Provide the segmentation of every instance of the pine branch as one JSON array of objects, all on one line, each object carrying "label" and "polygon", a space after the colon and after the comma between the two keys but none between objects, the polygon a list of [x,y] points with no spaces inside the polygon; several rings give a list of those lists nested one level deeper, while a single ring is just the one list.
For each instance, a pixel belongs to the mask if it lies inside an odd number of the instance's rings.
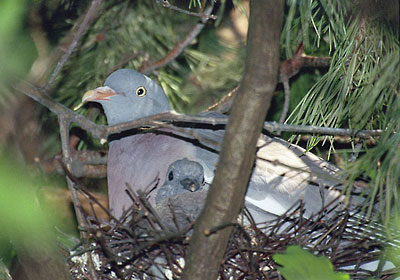
[{"label": "pine branch", "polygon": [[[195,25],[191,31],[190,31],[182,41],[175,45],[173,49],[167,53],[164,57],[159,60],[149,64],[144,63],[139,67],[138,71],[145,74],[148,74],[152,72],[156,69],[164,66],[171,62],[182,53],[187,46],[196,38],[204,27],[208,19],[209,18],[202,18],[201,22]],[[205,9],[204,15],[210,15],[212,11],[215,3],[211,0],[211,5]]]},{"label": "pine branch", "polygon": [[75,49],[79,43],[90,22],[97,16],[97,12],[103,0],[93,0],[84,17],[77,31],[73,38],[71,43],[66,52],[61,58],[59,62],[57,63],[56,67],[50,77],[44,88],[46,92],[52,88],[55,81]]},{"label": "pine branch", "polygon": [[216,20],[218,17],[215,15],[203,13],[198,13],[185,10],[178,7],[170,4],[168,0],[156,0],[156,3],[160,4],[164,7],[183,13],[188,15],[195,16],[202,18]]},{"label": "pine branch", "polygon": [[[289,79],[293,77],[299,73],[301,69],[309,67],[316,68],[325,67],[329,67],[331,59],[330,57],[321,57],[309,56],[304,53],[303,43],[301,43],[296,49],[292,58],[282,61],[280,65],[279,82],[283,83],[285,96],[284,107],[279,122],[283,123],[286,118],[289,108],[290,94]],[[228,112],[232,106],[233,100],[239,86],[237,86],[217,102],[206,109],[206,111],[214,111],[224,113]]]}]

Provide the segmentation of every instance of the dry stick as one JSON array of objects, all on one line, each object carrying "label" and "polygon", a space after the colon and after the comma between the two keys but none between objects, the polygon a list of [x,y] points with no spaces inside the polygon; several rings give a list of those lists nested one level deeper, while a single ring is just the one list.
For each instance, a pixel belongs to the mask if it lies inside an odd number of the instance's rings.
[{"label": "dry stick", "polygon": [[62,162],[61,161],[61,165],[63,169],[63,170],[68,178],[74,183],[74,189],[80,190],[83,193],[89,198],[90,202],[93,202],[99,206],[110,218],[111,219],[117,221],[117,219],[114,215],[113,217],[112,213],[104,206],[92,195],[90,191],[87,190],[85,186],[81,184],[77,178],[73,176],[73,175],[68,169],[66,165]]},{"label": "dry stick", "polygon": [[57,77],[72,54],[78,44],[88,25],[91,20],[95,15],[98,9],[102,2],[102,0],[93,0],[84,17],[81,24],[78,29],[70,45],[65,53],[57,64],[57,65],[50,77],[44,88],[46,92],[51,89]]},{"label": "dry stick", "polygon": [[[71,170],[71,155],[69,139],[69,130],[70,122],[64,118],[62,114],[58,114],[59,123],[60,127],[60,135],[62,147],[63,159],[67,170]],[[87,228],[87,223],[86,223],[81,202],[79,198],[77,190],[73,186],[74,183],[72,181],[67,175],[66,178],[67,182],[71,195],[71,200],[72,200],[79,227],[80,228]],[[88,266],[88,270],[90,275],[93,280],[98,280],[96,272],[90,252],[87,252]],[[86,240],[87,238],[87,232],[80,230],[81,239]]]},{"label": "dry stick", "polygon": [[[77,46],[89,23],[95,16],[102,1],[103,0],[93,0],[84,17],[69,47],[66,52],[61,58],[46,84],[42,93],[45,95],[50,90],[59,74]],[[62,145],[62,149],[63,159],[66,165],[68,171],[71,169],[71,156],[69,132],[69,128],[71,120],[66,118],[64,114],[58,110],[56,113],[58,117],[60,126],[60,134]],[[80,202],[77,191],[73,187],[73,183],[67,175],[68,187],[71,193],[71,197],[75,210],[79,226],[84,227],[85,223],[81,202]],[[87,253],[89,273],[91,278],[94,280],[98,280],[92,258],[90,253]],[[87,234],[81,231],[81,237],[86,239]]]},{"label": "dry stick", "polygon": [[111,266],[111,267],[119,279],[125,279],[123,270],[119,268],[118,262],[119,257],[110,249],[102,233],[103,232],[98,231],[97,233],[96,231],[96,239],[99,243],[104,254],[104,255],[108,260]]},{"label": "dry stick", "polygon": [[233,103],[233,98],[240,86],[241,85],[238,85],[224,96],[224,97],[214,104],[208,107],[205,111],[205,112],[212,111],[221,113],[225,113],[229,111],[230,108]]},{"label": "dry stick", "polygon": [[200,17],[201,18],[217,20],[215,19],[219,18],[215,15],[210,15],[203,13],[198,13],[185,10],[178,7],[170,4],[168,0],[156,0],[156,3],[163,5],[163,7],[164,7],[177,11],[188,15]]},{"label": "dry stick", "polygon": [[[14,89],[30,97],[47,108],[54,113],[58,115],[62,115],[64,119],[75,123],[83,129],[91,133],[93,137],[104,141],[109,135],[119,133],[131,129],[149,126],[156,128],[161,127],[160,123],[172,123],[176,122],[199,123],[213,125],[225,125],[228,119],[225,117],[218,117],[220,118],[183,115],[172,112],[167,112],[136,120],[112,126],[99,125],[87,119],[81,115],[76,113],[70,109],[46,96],[41,90],[27,82],[22,82]],[[312,126],[281,124],[274,122],[264,122],[264,129],[272,133],[277,132],[293,132],[303,134],[315,134],[337,136],[345,136],[366,138],[381,135],[384,130],[358,130]]]},{"label": "dry stick", "polygon": [[[289,81],[289,79],[297,74],[302,68],[309,67],[317,68],[324,67],[329,67],[331,59],[330,57],[319,57],[307,56],[304,52],[303,44],[301,42],[294,53],[292,58],[282,61],[280,65],[280,71],[279,82],[282,82],[285,88],[285,80]],[[233,99],[236,93],[239,86],[238,86],[226,94],[221,100],[220,100],[205,110],[210,112],[210,110],[218,112],[225,113],[229,111],[233,103]],[[288,98],[289,90],[285,90],[285,103]]]},{"label": "dry stick", "polygon": [[[156,69],[164,66],[172,61],[180,54],[181,54],[188,44],[190,44],[194,38],[196,38],[201,31],[204,27],[206,22],[207,22],[207,18],[202,18],[200,23],[196,24],[194,27],[181,42],[174,46],[174,48],[170,51],[163,58],[148,65],[142,64],[138,71],[145,74],[149,74]],[[214,5],[214,1],[211,1],[211,5],[205,9],[204,14],[208,16],[210,15]]]},{"label": "dry stick", "polygon": [[[71,173],[74,177],[79,178],[85,177],[86,178],[105,178],[106,176],[107,152],[102,151],[86,150],[78,151],[74,150],[72,153],[72,162],[78,165],[72,165]],[[46,173],[54,173],[65,174],[62,166],[60,163],[63,155],[59,154],[48,160],[42,160],[38,158],[35,162],[37,163],[42,170]]]},{"label": "dry stick", "polygon": [[21,81],[17,86],[13,87],[18,91],[30,97],[47,108],[52,112],[59,116],[62,116],[66,121],[73,122],[77,124],[83,129],[89,132],[98,139],[107,138],[107,130],[106,126],[98,125],[78,114],[73,111],[60,103],[56,102],[45,94],[44,90],[40,89],[32,84],[25,81]]},{"label": "dry stick", "polygon": [[290,91],[289,80],[285,78],[282,81],[284,88],[284,104],[283,108],[279,122],[280,124],[284,123],[285,119],[286,119],[289,108],[290,100]]},{"label": "dry stick", "polygon": [[[128,54],[123,56],[119,62],[109,70],[105,76],[106,77],[107,77],[113,72],[121,68],[130,61],[136,58],[143,53],[141,52],[136,52],[134,53]],[[106,78],[104,78],[103,83],[104,84]]]},{"label": "dry stick", "polygon": [[[71,155],[69,143],[68,138],[69,140],[69,128],[70,122],[61,115],[59,116],[60,134],[62,147],[63,159],[65,165],[67,170],[71,170]],[[77,216],[78,223],[80,227],[84,228],[86,224],[82,210],[82,206],[80,201],[76,190],[73,186],[72,180],[67,176],[68,187],[69,187],[71,193],[71,197],[73,202],[75,211]],[[81,238],[87,237],[85,233],[81,231]]]}]

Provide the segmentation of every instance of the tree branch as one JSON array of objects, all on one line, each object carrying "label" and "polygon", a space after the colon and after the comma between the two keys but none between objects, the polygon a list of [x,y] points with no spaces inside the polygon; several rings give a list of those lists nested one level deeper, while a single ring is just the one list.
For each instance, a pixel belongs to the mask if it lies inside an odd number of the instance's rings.
[{"label": "tree branch", "polygon": [[[302,68],[311,67],[315,68],[324,67],[329,67],[331,59],[330,57],[321,57],[307,56],[304,52],[303,44],[301,42],[294,53],[292,58],[285,60],[281,62],[280,67],[279,82],[283,82],[285,93],[285,104],[287,103],[290,97],[290,92],[287,90],[288,86],[289,79],[299,73]],[[229,111],[233,103],[233,99],[237,91],[238,87],[237,87],[231,91],[227,94],[219,101],[208,108],[207,111],[214,111],[218,112],[225,113]],[[284,84],[287,82],[287,85]]]},{"label": "tree branch", "polygon": [[59,62],[57,63],[56,67],[50,77],[44,88],[46,92],[51,89],[57,77],[70,57],[77,46],[81,38],[89,24],[95,17],[98,10],[103,0],[93,0],[84,17],[72,40],[72,41],[65,54],[61,58]]},{"label": "tree branch", "polygon": [[285,119],[286,119],[289,108],[290,102],[290,88],[289,81],[288,79],[284,79],[282,82],[284,87],[284,104],[282,112],[280,118],[279,123],[284,123]]},{"label": "tree branch", "polygon": [[[142,64],[138,71],[145,74],[149,74],[156,69],[162,67],[166,65],[172,61],[183,52],[187,45],[191,43],[194,38],[196,38],[201,31],[204,27],[206,22],[207,22],[208,18],[202,18],[200,23],[196,24],[193,28],[182,41],[175,45],[173,49],[166,54],[163,58],[148,65]],[[213,9],[214,5],[214,1],[211,1],[211,5],[205,9],[204,14],[205,15],[209,16]]]},{"label": "tree branch", "polygon": [[178,11],[178,12],[193,16],[194,16],[207,19],[211,19],[216,20],[218,17],[215,15],[211,15],[213,14],[208,15],[204,13],[199,13],[193,12],[186,10],[180,8],[176,6],[170,4],[168,0],[156,0],[156,3],[160,4],[163,6],[172,10]]},{"label": "tree branch", "polygon": [[283,18],[283,1],[268,1],[250,0],[250,14],[247,53],[246,68],[242,83],[236,96],[225,134],[215,176],[209,191],[205,205],[195,225],[194,233],[189,246],[185,268],[183,272],[182,279],[200,280],[205,279],[217,279],[220,267],[232,229],[230,226],[209,236],[204,233],[222,224],[227,224],[235,221],[242,207],[247,186],[256,154],[256,144],[278,80],[279,64],[279,48],[280,34]]},{"label": "tree branch", "polygon": [[[47,108],[58,116],[62,116],[67,120],[75,123],[83,129],[91,133],[94,138],[105,141],[109,135],[119,133],[127,130],[144,127],[151,127],[155,129],[160,128],[169,123],[174,124],[175,122],[182,123],[192,123],[207,124],[215,126],[218,125],[226,125],[229,120],[225,117],[208,117],[184,115],[171,112],[163,113],[133,121],[111,126],[98,125],[87,119],[83,116],[78,114],[44,94],[42,90],[27,82],[21,82],[14,88],[18,91],[30,97]],[[300,134],[315,134],[337,136],[345,136],[367,138],[381,135],[383,130],[358,130],[312,126],[281,124],[274,122],[264,122],[264,129],[272,133],[279,132],[294,132]],[[169,128],[174,129],[171,125]]]}]

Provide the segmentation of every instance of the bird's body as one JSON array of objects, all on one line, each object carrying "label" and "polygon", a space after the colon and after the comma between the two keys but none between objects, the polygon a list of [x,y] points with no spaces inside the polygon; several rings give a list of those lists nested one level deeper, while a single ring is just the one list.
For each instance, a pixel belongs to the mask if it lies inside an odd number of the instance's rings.
[{"label": "bird's body", "polygon": [[[297,146],[278,138],[261,135],[258,142],[257,158],[246,197],[246,203],[257,218],[255,222],[260,222],[274,218],[282,214],[301,198],[304,202],[307,216],[320,210],[331,201],[338,197],[341,193],[331,188],[339,183],[336,173],[338,169],[325,161]],[[155,186],[157,181],[164,182],[167,169],[174,161],[186,158],[200,163],[204,169],[206,183],[211,184],[218,159],[219,146],[222,142],[224,130],[186,128],[217,144],[210,147],[205,143],[198,141],[190,135],[183,137],[172,130],[162,130],[128,136],[112,141],[110,145],[108,164],[108,183],[110,206],[114,214],[118,217],[130,206],[132,202],[125,192],[127,183],[134,190],[148,190]],[[117,124],[164,112],[169,110],[168,102],[162,89],[153,81],[147,77],[133,70],[121,69],[111,74],[105,82],[105,86],[84,94],[83,101],[92,101],[99,102],[103,107],[110,124]],[[150,203],[154,205],[157,189],[150,194]]]}]

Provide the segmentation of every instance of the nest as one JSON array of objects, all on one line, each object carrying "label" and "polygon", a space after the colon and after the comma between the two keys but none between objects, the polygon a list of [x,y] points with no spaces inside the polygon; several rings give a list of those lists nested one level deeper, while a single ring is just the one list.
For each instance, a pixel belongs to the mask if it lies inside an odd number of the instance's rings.
[{"label": "nest", "polygon": [[[352,279],[364,279],[370,277],[385,279],[393,279],[394,275],[399,272],[399,268],[382,271],[382,268],[372,272],[363,268],[363,264],[382,258],[389,241],[383,228],[376,223],[368,223],[361,212],[344,210],[333,215],[326,215],[327,207],[309,218],[304,217],[303,205],[301,200],[283,215],[271,221],[256,226],[246,210],[241,216],[250,221],[243,227],[239,221],[235,226],[219,273],[220,279],[282,279],[272,256],[277,253],[284,252],[289,245],[297,245],[311,252],[315,255],[328,257],[337,271],[347,272]],[[74,279],[90,279],[89,273],[96,273],[98,279],[178,279],[182,272],[192,229],[194,223],[190,220],[185,228],[179,228],[176,224],[176,230],[171,230],[164,225],[143,195],[136,195],[130,192],[134,204],[118,222],[109,213],[111,222],[102,221],[92,216],[86,216],[88,241],[79,244],[70,251],[69,262]],[[391,245],[400,247],[400,243]],[[328,216],[332,217],[328,219],[323,218]]]}]

